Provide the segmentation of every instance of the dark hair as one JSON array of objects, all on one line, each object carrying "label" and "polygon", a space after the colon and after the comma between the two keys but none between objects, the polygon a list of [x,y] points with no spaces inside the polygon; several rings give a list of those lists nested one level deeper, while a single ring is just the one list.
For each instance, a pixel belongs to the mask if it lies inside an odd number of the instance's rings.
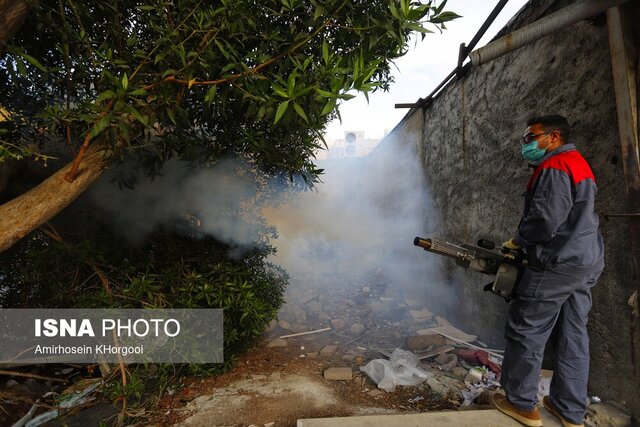
[{"label": "dark hair", "polygon": [[540,116],[530,118],[527,122],[527,127],[536,124],[540,124],[546,132],[554,131],[556,130],[560,132],[562,138],[564,143],[568,142],[570,135],[570,127],[568,122],[565,117],[556,114],[552,115]]}]

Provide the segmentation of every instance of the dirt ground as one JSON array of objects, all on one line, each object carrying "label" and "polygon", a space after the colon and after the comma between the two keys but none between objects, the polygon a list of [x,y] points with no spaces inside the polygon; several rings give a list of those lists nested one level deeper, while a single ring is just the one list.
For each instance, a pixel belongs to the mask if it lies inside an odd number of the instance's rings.
[{"label": "dirt ground", "polygon": [[392,392],[381,391],[368,377],[353,366],[353,379],[348,381],[332,381],[323,379],[323,371],[329,367],[353,365],[335,357],[327,358],[309,357],[310,350],[321,346],[327,341],[327,337],[320,339],[316,336],[289,338],[289,344],[283,348],[270,348],[264,343],[239,360],[236,368],[220,377],[185,381],[181,389],[173,396],[166,397],[161,403],[158,411],[164,419],[155,421],[160,425],[197,426],[296,426],[296,419],[307,418],[418,412],[458,408],[459,402],[452,396],[442,396],[434,392],[424,383],[414,387],[399,386]]}]

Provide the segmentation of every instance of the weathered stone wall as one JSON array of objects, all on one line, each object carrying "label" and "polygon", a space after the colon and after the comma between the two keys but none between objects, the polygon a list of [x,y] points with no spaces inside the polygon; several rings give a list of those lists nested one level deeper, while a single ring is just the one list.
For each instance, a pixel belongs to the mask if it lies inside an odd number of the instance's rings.
[{"label": "weathered stone wall", "polygon": [[[524,132],[526,119],[533,115],[558,113],[568,117],[574,131],[572,139],[593,168],[599,188],[597,211],[601,213],[625,212],[626,196],[617,123],[606,23],[601,18],[591,22],[580,22],[482,66],[471,69],[467,76],[449,85],[428,109],[409,114],[394,131],[393,137],[422,128],[422,137],[416,150],[423,157],[426,180],[441,224],[439,235],[450,240],[473,243],[480,237],[492,239],[498,244],[512,236],[518,224],[523,202],[522,197],[530,171],[520,155],[520,138]],[[639,320],[633,317],[626,300],[639,286],[640,282],[628,256],[630,241],[628,220],[616,218],[608,220],[601,216],[601,230],[606,243],[606,268],[593,293],[593,306],[590,317],[591,359],[590,393],[623,404],[640,420],[640,369],[637,365],[640,352]],[[433,307],[434,311],[457,312],[459,325],[497,347],[503,344],[502,333],[508,305],[494,295],[484,293],[481,288],[488,280],[480,274],[452,268],[451,282],[459,297],[454,307]],[[533,10],[522,15],[534,18],[540,14]],[[549,2],[533,2],[545,11]],[[416,114],[423,120],[422,127],[416,124]]]}]

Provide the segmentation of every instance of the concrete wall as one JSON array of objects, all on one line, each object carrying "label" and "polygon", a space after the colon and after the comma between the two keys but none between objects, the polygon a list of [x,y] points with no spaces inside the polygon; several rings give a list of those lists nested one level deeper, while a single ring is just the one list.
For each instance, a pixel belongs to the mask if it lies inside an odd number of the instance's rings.
[{"label": "concrete wall", "polygon": [[[467,76],[449,85],[428,109],[412,111],[393,131],[391,141],[404,134],[422,132],[416,148],[424,163],[425,176],[441,225],[439,236],[455,241],[474,243],[481,236],[500,243],[513,235],[519,220],[523,202],[522,197],[530,171],[521,157],[519,139],[524,131],[527,118],[533,115],[557,113],[567,116],[574,130],[573,140],[593,168],[599,188],[597,211],[601,213],[626,212],[626,196],[617,123],[606,22],[601,18],[591,22],[580,22],[487,64],[472,69]],[[616,218],[608,221],[601,217],[601,231],[606,241],[606,268],[593,293],[593,307],[590,318],[591,354],[590,393],[622,404],[640,419],[640,341],[638,319],[633,317],[626,300],[639,287],[640,281],[629,260],[629,220]],[[481,285],[488,281],[485,277],[459,269],[452,269],[452,286],[459,295],[455,307],[433,307],[433,311],[457,312],[459,325],[494,345],[503,345],[502,333],[508,305],[496,296],[482,292]],[[558,7],[558,3],[534,1],[530,9],[519,16],[520,25]],[[405,144],[414,144],[414,137],[405,140]]]}]

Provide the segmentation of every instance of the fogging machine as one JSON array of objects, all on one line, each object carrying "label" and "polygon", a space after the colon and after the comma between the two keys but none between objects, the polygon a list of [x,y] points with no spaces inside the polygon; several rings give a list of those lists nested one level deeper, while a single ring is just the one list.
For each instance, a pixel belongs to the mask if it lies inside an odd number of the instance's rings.
[{"label": "fogging machine", "polygon": [[494,281],[484,286],[484,290],[492,292],[509,301],[515,291],[521,276],[523,268],[526,263],[522,252],[505,249],[499,252],[495,250],[495,243],[486,239],[479,239],[476,246],[465,244],[458,245],[436,239],[415,237],[414,245],[421,247],[426,251],[455,259],[456,264],[466,269],[470,269],[485,274],[495,276]]}]

